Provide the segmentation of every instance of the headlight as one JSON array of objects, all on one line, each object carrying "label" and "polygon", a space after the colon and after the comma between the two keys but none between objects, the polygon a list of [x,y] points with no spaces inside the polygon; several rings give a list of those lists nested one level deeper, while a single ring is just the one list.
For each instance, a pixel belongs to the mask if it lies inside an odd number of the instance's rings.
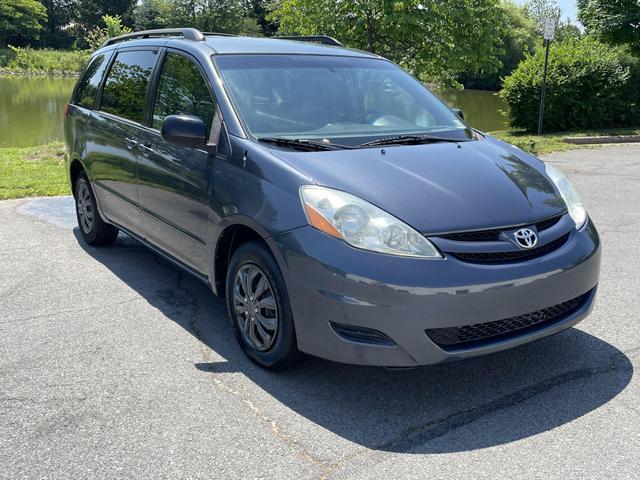
[{"label": "headlight", "polygon": [[300,193],[302,203],[310,225],[326,233],[342,240],[355,247],[371,251],[395,255],[437,259],[442,257],[434,246],[422,235],[398,219],[365,201],[345,192],[318,186],[301,186]]},{"label": "headlight", "polygon": [[577,229],[582,228],[586,222],[587,218],[587,213],[583,205],[579,194],[565,175],[553,166],[546,164],[546,171],[548,175],[552,180],[559,191],[568,209],[570,215],[574,221]]}]

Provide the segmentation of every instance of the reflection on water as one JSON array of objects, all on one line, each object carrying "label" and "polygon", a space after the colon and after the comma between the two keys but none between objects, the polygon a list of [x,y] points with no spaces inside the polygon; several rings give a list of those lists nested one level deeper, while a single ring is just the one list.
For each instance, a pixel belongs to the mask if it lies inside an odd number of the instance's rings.
[{"label": "reflection on water", "polygon": [[486,132],[508,129],[508,120],[500,111],[507,111],[507,106],[503,99],[495,92],[476,90],[460,90],[450,89],[436,92],[449,106],[462,109],[468,123],[473,127]]},{"label": "reflection on water", "polygon": [[75,78],[23,77],[11,77],[9,78],[0,78],[0,147],[13,146],[20,147],[44,144],[56,140],[63,140],[63,112],[76,80]]},{"label": "reflection on water", "polygon": [[[26,77],[0,78],[0,147],[13,146],[32,146],[63,139],[63,127],[62,120],[64,107],[69,100],[76,78]],[[473,90],[446,90],[437,92],[448,105],[462,109],[468,122],[474,127],[484,131],[500,130],[507,127],[506,119],[499,111],[507,109],[502,99],[493,92]]]}]

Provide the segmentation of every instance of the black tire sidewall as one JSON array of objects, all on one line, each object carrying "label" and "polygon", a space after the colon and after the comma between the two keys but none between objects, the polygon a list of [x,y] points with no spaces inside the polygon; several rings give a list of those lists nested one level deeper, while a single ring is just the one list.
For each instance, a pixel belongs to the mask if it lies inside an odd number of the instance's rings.
[{"label": "black tire sidewall", "polygon": [[[297,358],[297,344],[294,323],[286,288],[282,274],[275,260],[266,247],[259,243],[254,241],[241,245],[233,255],[229,265],[226,283],[226,300],[229,317],[235,335],[241,347],[247,356],[253,361],[264,368],[276,370],[290,365]],[[237,321],[233,303],[233,283],[238,270],[246,264],[255,264],[265,273],[271,285],[277,305],[279,323],[275,341],[271,348],[265,352],[255,350],[245,339],[240,329]]]},{"label": "black tire sidewall", "polygon": [[[76,180],[74,186],[74,205],[79,231],[83,238],[88,244],[97,246],[102,245],[108,245],[112,243],[116,240],[118,233],[118,229],[103,220],[98,209],[97,201],[91,184],[85,172],[80,172]],[[86,183],[92,203],[94,214],[93,223],[91,229],[88,233],[83,229],[79,215],[77,203],[78,193],[78,189],[82,182]]]},{"label": "black tire sidewall", "polygon": [[[96,200],[86,174],[80,173],[75,183],[74,190],[74,197],[76,214],[79,230],[84,239],[90,244],[95,243],[97,236],[99,215],[97,209]],[[86,183],[92,201],[94,212],[94,217],[91,229],[89,233],[85,232],[84,228],[82,227],[77,205],[78,193],[79,188],[82,183]]]}]

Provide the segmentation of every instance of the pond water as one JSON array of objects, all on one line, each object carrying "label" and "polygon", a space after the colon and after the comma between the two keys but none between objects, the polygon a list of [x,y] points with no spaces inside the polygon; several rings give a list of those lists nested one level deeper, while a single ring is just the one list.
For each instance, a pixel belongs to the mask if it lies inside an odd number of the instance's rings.
[{"label": "pond water", "polygon": [[39,145],[63,138],[62,118],[64,109],[76,81],[76,78],[24,77],[0,77],[0,147],[18,147]]},{"label": "pond water", "polygon": [[[0,147],[14,146],[19,147],[38,145],[63,139],[62,117],[64,109],[76,81],[74,78],[28,77],[0,77]],[[462,109],[468,122],[473,126],[484,131],[500,130],[506,128],[506,121],[500,112],[506,108],[501,98],[493,92],[470,90],[445,90],[438,92],[439,96],[451,106]]]}]

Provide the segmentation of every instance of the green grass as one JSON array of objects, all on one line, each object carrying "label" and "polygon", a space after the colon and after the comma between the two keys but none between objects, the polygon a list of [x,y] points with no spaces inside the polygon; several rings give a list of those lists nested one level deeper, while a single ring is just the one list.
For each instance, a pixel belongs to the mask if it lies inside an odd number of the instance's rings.
[{"label": "green grass", "polygon": [[559,151],[593,147],[593,145],[578,145],[566,143],[562,140],[567,137],[588,136],[617,135],[640,135],[640,129],[634,128],[627,128],[625,129],[616,129],[600,130],[577,132],[562,132],[538,136],[530,133],[519,131],[500,131],[490,132],[491,135],[499,139],[516,146],[530,153],[538,155]]},{"label": "green grass", "polygon": [[72,51],[48,49],[39,49],[10,47],[5,49],[0,49],[0,75],[13,74],[25,75],[36,74],[59,75],[78,75],[89,56],[90,51]]},{"label": "green grass", "polygon": [[64,146],[60,141],[46,145],[23,148],[0,148],[0,199],[7,199],[31,196],[49,196],[70,194],[64,167]]}]

